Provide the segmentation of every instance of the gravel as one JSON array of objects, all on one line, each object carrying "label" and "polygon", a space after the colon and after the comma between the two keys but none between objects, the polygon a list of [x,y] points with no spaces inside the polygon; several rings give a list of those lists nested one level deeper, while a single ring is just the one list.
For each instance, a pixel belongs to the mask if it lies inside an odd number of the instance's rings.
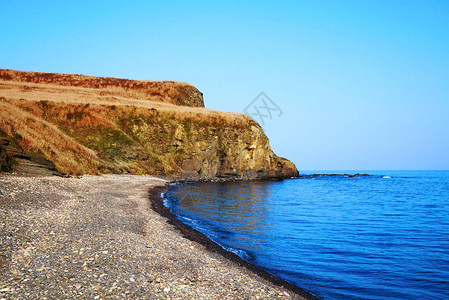
[{"label": "gravel", "polygon": [[66,299],[70,298],[109,299],[118,298],[149,299],[297,299],[301,296],[273,284],[215,253],[207,251],[202,245],[185,238],[164,218],[152,210],[148,198],[148,189],[165,184],[164,180],[150,176],[110,175],[98,176],[84,176],[80,178],[44,177],[24,177],[12,175],[0,175],[0,299]]}]

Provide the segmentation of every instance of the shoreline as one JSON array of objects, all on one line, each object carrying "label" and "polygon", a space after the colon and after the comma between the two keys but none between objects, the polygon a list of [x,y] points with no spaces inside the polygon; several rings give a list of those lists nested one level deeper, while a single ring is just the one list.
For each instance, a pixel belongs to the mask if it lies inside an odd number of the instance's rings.
[{"label": "shoreline", "polygon": [[226,250],[221,246],[202,233],[179,220],[176,215],[172,213],[170,209],[163,204],[164,199],[161,195],[169,190],[171,182],[169,182],[164,185],[153,187],[148,192],[152,208],[156,212],[168,220],[169,224],[173,225],[185,238],[203,245],[207,251],[216,253],[257,275],[275,285],[284,288],[293,293],[305,299],[315,300],[319,298],[307,291],[277,276],[270,273],[261,267],[257,266],[246,261],[236,254]]},{"label": "shoreline", "polygon": [[110,175],[65,178],[54,176],[29,177],[13,175],[0,175],[0,298],[53,298],[58,299],[67,298],[115,299],[120,298],[149,299],[309,299],[257,274],[243,262],[239,263],[227,258],[216,251],[209,250],[210,244],[191,241],[168,219],[155,211],[149,198],[149,190],[157,197],[167,181],[156,176]]}]

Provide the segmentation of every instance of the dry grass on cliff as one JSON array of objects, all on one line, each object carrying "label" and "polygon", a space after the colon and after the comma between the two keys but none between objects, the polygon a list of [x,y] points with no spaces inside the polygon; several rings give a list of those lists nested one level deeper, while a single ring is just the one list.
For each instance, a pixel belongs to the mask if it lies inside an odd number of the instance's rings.
[{"label": "dry grass on cliff", "polygon": [[[104,77],[97,77],[74,74],[67,74],[28,72],[0,69],[0,90],[2,90],[2,96],[8,97],[12,96],[18,92],[30,94],[34,101],[36,97],[42,96],[46,97],[37,100],[57,98],[60,93],[68,94],[68,100],[79,99],[85,99],[94,96],[100,100],[110,101],[117,97],[118,99],[123,98],[147,100],[177,104],[178,99],[183,97],[187,90],[199,92],[195,88],[184,82],[168,81],[143,81]],[[202,105],[202,101],[199,101],[196,106]]]},{"label": "dry grass on cliff", "polygon": [[56,162],[59,171],[75,174],[81,174],[85,173],[98,174],[98,169],[96,165],[98,162],[98,158],[95,152],[90,149],[85,147],[70,137],[65,134],[54,125],[39,118],[4,101],[0,101],[0,130],[17,140],[21,146],[31,152],[37,153],[41,153],[49,159]]},{"label": "dry grass on cliff", "polygon": [[[3,80],[0,75],[0,130],[10,137],[15,138],[22,148],[41,155],[54,162],[59,171],[72,174],[97,174],[107,172],[116,172],[147,173],[157,174],[161,168],[166,171],[176,171],[171,153],[167,154],[157,151],[158,144],[168,142],[160,139],[157,131],[151,132],[154,136],[148,138],[160,141],[153,143],[154,149],[142,145],[141,141],[133,137],[117,124],[117,120],[144,118],[148,120],[157,115],[163,129],[168,126],[189,126],[192,122],[201,126],[234,127],[249,127],[257,124],[248,116],[241,114],[220,112],[204,108],[175,105],[171,103],[170,89],[181,83],[170,82],[159,83],[155,85],[160,93],[153,95],[130,89],[131,83],[125,80],[126,89],[121,86],[108,85],[113,79],[106,79],[104,84],[91,88],[89,83],[77,83],[78,75],[70,75],[68,79],[61,78],[63,84],[71,84],[75,86],[67,86],[53,83],[59,79],[51,76],[45,80],[39,77],[19,78],[19,81]],[[146,166],[115,155],[117,151],[126,152],[125,145],[138,153],[144,152],[150,156]],[[36,82],[23,82],[27,80]]]},{"label": "dry grass on cliff", "polygon": [[80,88],[97,89],[102,91],[109,89],[121,90],[124,92],[128,92],[148,96],[156,96],[174,94],[179,86],[187,86],[187,83],[174,81],[157,81],[135,80],[105,77],[98,77],[75,74],[43,73],[41,72],[28,72],[4,69],[0,69],[0,80],[6,82],[13,82],[25,84],[28,83],[55,86],[69,87],[73,88],[77,87]]},{"label": "dry grass on cliff", "polygon": [[172,98],[175,88],[173,85],[165,86],[159,96],[149,95],[138,91],[128,90],[125,91],[119,88],[111,87],[101,89],[69,86],[59,86],[51,84],[14,82],[15,81],[1,81],[0,77],[0,97],[6,98],[11,104],[15,105],[20,102],[28,101],[32,102],[41,101],[49,101],[62,104],[82,104],[132,107],[150,109],[154,109],[171,115],[175,118],[180,120],[187,119],[197,119],[206,123],[212,122],[216,123],[218,122],[235,126],[246,126],[252,120],[244,114],[217,111],[198,107],[181,106],[173,104]]}]

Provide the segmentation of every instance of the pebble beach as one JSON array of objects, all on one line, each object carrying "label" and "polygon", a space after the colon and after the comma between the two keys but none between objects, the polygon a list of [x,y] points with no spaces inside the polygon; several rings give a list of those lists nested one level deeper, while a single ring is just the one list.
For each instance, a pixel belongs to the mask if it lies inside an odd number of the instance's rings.
[{"label": "pebble beach", "polygon": [[88,176],[77,178],[65,178],[54,176],[28,177],[7,174],[0,177],[0,299],[66,299],[70,298],[99,299],[129,298],[134,299],[302,299],[299,295],[272,283],[216,253],[208,251],[200,244],[186,238],[163,217],[151,209],[148,194],[149,190],[165,184],[165,180],[151,176],[116,175]]}]

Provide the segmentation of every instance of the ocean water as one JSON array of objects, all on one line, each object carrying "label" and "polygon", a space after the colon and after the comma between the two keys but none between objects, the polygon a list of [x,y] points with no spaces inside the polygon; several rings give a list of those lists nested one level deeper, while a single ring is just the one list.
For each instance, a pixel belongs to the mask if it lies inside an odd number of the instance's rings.
[{"label": "ocean water", "polygon": [[363,171],[376,176],[368,177],[325,177],[292,179],[276,182],[265,182],[203,183],[173,185],[166,195],[165,203],[181,220],[207,235],[226,249],[236,253],[246,260],[324,299],[449,299],[449,171]]}]

